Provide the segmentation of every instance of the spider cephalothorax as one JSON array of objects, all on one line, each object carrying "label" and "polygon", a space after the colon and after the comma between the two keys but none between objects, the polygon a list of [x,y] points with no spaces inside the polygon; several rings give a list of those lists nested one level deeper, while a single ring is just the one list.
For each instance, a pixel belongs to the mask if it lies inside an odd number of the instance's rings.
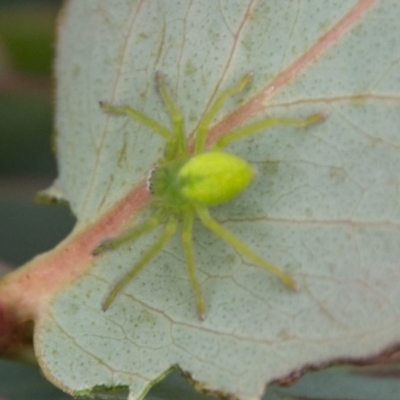
[{"label": "spider cephalothorax", "polygon": [[148,187],[152,195],[151,205],[153,212],[148,220],[118,238],[107,240],[95,250],[95,254],[118,247],[128,241],[134,240],[164,223],[164,228],[160,236],[133,267],[115,284],[103,303],[103,310],[107,309],[121,290],[162,250],[177,230],[178,224],[182,224],[182,243],[190,281],[196,297],[198,315],[203,320],[205,316],[205,302],[197,276],[194,259],[192,238],[193,222],[196,217],[209,229],[233,247],[249,260],[277,276],[287,286],[296,289],[297,285],[291,276],[255,253],[234,235],[215,220],[208,211],[208,207],[229,201],[245,189],[254,177],[254,170],[246,161],[232,154],[224,152],[224,148],[232,142],[250,135],[261,132],[272,126],[279,125],[306,126],[322,119],[323,114],[314,114],[304,119],[268,118],[236,129],[227,133],[215,142],[212,147],[206,150],[206,141],[210,124],[228,98],[242,91],[250,81],[252,74],[246,74],[237,85],[222,92],[206,112],[200,121],[193,137],[194,146],[193,151],[189,150],[188,139],[185,133],[183,119],[168,91],[161,75],[157,73],[156,78],[161,95],[171,120],[172,129],[167,128],[141,112],[129,106],[115,107],[105,103],[101,103],[103,110],[112,114],[129,116],[146,126],[165,139],[166,143],[163,157],[149,176]]}]

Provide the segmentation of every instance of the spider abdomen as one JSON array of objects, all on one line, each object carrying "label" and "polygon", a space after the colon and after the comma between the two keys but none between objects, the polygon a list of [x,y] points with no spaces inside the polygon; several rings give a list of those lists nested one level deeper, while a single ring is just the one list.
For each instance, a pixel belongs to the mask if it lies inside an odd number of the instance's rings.
[{"label": "spider abdomen", "polygon": [[196,155],[187,161],[180,169],[178,173],[180,191],[183,197],[193,202],[211,206],[229,201],[243,191],[253,179],[255,175],[254,169],[244,160],[234,155],[223,152],[211,151]]}]

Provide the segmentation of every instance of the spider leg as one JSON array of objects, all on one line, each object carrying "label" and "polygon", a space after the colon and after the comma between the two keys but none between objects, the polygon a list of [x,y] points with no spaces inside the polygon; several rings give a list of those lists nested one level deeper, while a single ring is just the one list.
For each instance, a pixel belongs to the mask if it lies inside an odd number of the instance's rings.
[{"label": "spider leg", "polygon": [[130,117],[134,119],[140,123],[146,126],[165,139],[165,140],[170,141],[173,137],[173,133],[168,129],[150,117],[138,110],[129,106],[112,106],[108,103],[104,102],[100,102],[100,106],[104,112],[113,114],[118,115],[125,115]]},{"label": "spider leg", "polygon": [[194,217],[194,213],[191,211],[187,211],[184,215],[182,233],[182,240],[185,257],[188,270],[189,279],[196,297],[196,300],[198,315],[201,320],[204,320],[205,316],[205,306],[204,297],[201,288],[200,284],[197,277],[193,251],[192,234]]},{"label": "spider leg", "polygon": [[141,236],[149,232],[156,227],[161,224],[164,218],[163,212],[155,212],[152,216],[141,224],[126,232],[120,236],[111,239],[107,239],[103,242],[93,251],[92,255],[98,255],[106,251],[115,249],[128,242],[135,240]]},{"label": "spider leg", "polygon": [[250,249],[240,240],[211,217],[206,207],[201,206],[197,206],[196,211],[198,216],[204,225],[229,244],[240,253],[256,264],[265,269],[269,272],[275,275],[286,285],[293,289],[297,290],[298,286],[292,277],[281,269],[270,263],[255,253]]},{"label": "spider leg", "polygon": [[220,94],[216,99],[213,104],[209,107],[200,121],[198,127],[196,135],[195,144],[195,155],[203,151],[205,147],[207,135],[209,131],[209,126],[216,115],[223,106],[228,99],[238,93],[244,90],[244,89],[250,81],[252,77],[252,73],[250,72],[243,76],[237,85],[227,89]]},{"label": "spider leg", "polygon": [[160,237],[159,238],[131,269],[130,271],[123,276],[123,278],[118,281],[111,290],[102,304],[103,311],[106,311],[115,299],[118,294],[131,280],[135,278],[137,274],[141,272],[144,268],[165,246],[169,241],[174,234],[176,230],[178,221],[175,217],[170,217]]},{"label": "spider leg", "polygon": [[182,115],[179,110],[176,106],[168,90],[161,73],[157,72],[156,75],[156,79],[159,89],[161,95],[168,112],[174,129],[175,137],[174,143],[176,147],[172,150],[174,154],[168,155],[172,160],[176,155],[181,156],[189,155],[187,150],[185,133],[184,128],[184,121]]},{"label": "spider leg", "polygon": [[285,125],[299,127],[305,127],[311,124],[313,124],[324,119],[326,115],[322,113],[317,113],[311,115],[304,119],[293,119],[274,117],[269,118],[261,120],[234,130],[229,132],[219,139],[218,139],[211,149],[216,150],[220,150],[224,148],[231,143],[235,141],[262,131],[277,125]]}]

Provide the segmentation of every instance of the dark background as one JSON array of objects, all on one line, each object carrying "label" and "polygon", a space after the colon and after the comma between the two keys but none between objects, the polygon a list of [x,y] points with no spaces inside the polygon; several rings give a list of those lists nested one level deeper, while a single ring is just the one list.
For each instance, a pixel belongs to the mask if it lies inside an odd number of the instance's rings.
[{"label": "dark background", "polygon": [[[53,129],[53,88],[52,67],[54,51],[56,15],[63,2],[54,0],[44,1],[0,0],[0,274],[6,273],[9,267],[18,267],[36,255],[51,248],[67,235],[74,223],[74,219],[67,207],[58,205],[52,206],[35,204],[33,200],[34,194],[50,185],[57,173],[56,163],[51,144]],[[43,378],[36,367],[0,360],[0,399],[13,400],[60,400],[71,398],[55,388]]]}]

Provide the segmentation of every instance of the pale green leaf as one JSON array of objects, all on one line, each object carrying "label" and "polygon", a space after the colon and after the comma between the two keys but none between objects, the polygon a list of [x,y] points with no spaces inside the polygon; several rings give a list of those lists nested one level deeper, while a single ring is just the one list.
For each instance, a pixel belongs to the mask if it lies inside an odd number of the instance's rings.
[{"label": "pale green leaf", "polygon": [[[288,1],[183,1],[73,0],[68,2],[60,23],[57,66],[57,145],[60,175],[56,183],[57,193],[62,193],[79,220],[74,236],[92,227],[145,178],[163,151],[163,141],[151,131],[128,118],[105,115],[98,106],[99,101],[132,105],[168,126],[168,115],[154,83],[155,71],[162,71],[190,132],[220,90],[233,85],[250,69],[255,73],[251,88],[239,100],[253,99],[265,89],[264,106],[256,105],[256,119],[266,115],[301,117],[317,112],[326,112],[326,121],[306,129],[278,127],[230,146],[229,150],[254,164],[259,174],[250,188],[235,200],[212,210],[214,216],[264,257],[294,275],[302,287],[298,294],[288,290],[276,278],[248,262],[198,224],[195,228],[196,261],[207,304],[207,318],[202,322],[197,319],[193,293],[189,285],[179,237],[121,294],[107,312],[101,312],[101,303],[112,285],[154,240],[157,233],[95,259],[86,274],[54,298],[36,326],[36,351],[46,375],[65,390],[76,395],[113,387],[130,388],[130,399],[137,399],[174,367],[182,368],[203,388],[222,394],[231,393],[241,399],[259,399],[268,383],[311,365],[317,366],[343,359],[369,358],[399,342],[400,261],[400,146],[398,93],[400,89],[400,8],[396,0],[329,1],[312,0]],[[228,102],[218,120],[243,104],[236,98]]]}]

